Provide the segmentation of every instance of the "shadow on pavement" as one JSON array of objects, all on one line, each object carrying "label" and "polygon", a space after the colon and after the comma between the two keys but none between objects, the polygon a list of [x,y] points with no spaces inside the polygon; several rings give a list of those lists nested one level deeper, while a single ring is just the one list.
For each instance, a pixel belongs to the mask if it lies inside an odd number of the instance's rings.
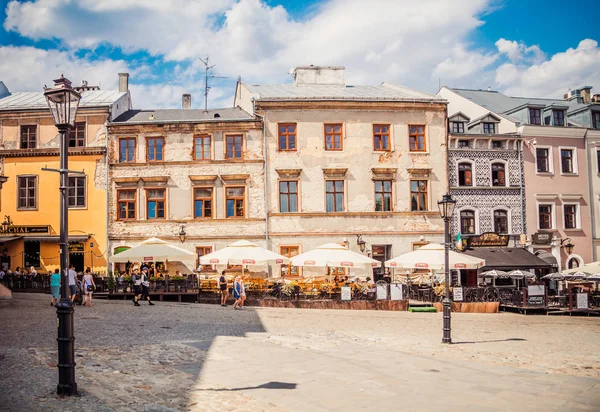
[{"label": "shadow on pavement", "polygon": [[290,390],[292,389],[296,389],[297,385],[296,383],[278,382],[270,382],[256,386],[245,387],[235,388],[226,388],[212,389],[214,388],[206,389],[199,389],[206,391],[238,391],[260,389],[286,389]]},{"label": "shadow on pavement", "polygon": [[508,338],[508,339],[488,340],[474,341],[454,342],[452,343],[456,345],[459,344],[470,344],[491,343],[499,342],[520,341],[527,341],[527,339],[521,338]]}]

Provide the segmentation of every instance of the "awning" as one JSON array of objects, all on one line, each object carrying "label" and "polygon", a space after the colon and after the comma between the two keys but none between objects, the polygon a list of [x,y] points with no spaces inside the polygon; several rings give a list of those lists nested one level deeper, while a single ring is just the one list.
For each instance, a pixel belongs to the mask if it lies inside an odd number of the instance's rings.
[{"label": "awning", "polygon": [[0,243],[11,242],[9,241],[17,240],[22,238],[22,236],[13,236],[9,237],[0,237]]},{"label": "awning", "polygon": [[486,260],[484,270],[499,269],[503,270],[526,269],[547,269],[552,268],[551,264],[533,254],[526,249],[520,248],[477,248],[479,249],[469,250],[463,253]]},{"label": "awning", "polygon": [[541,250],[534,253],[539,258],[550,264],[553,268],[558,268],[558,264],[555,256],[550,253],[546,251]]},{"label": "awning", "polygon": [[[24,241],[54,242],[59,242],[61,236],[57,235],[49,235],[45,236],[29,236],[25,237]],[[78,235],[74,236],[68,235],[68,242],[72,243],[75,242],[84,242],[89,239],[91,235]]]}]

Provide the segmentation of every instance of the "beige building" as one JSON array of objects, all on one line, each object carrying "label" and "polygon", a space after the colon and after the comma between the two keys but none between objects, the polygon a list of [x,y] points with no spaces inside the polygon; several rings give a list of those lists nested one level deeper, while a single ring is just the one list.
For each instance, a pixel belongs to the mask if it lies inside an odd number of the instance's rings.
[{"label": "beige building", "polygon": [[[265,221],[262,122],[239,108],[231,108],[205,111],[190,109],[191,96],[183,95],[183,109],[171,110],[134,110],[124,113],[109,125],[109,237],[111,254],[116,254],[151,237],[157,237],[200,255],[222,248],[238,239],[245,239],[265,245]],[[197,261],[193,259],[183,266],[173,263],[167,268],[172,275],[176,269],[188,274],[197,267]],[[185,231],[185,242],[181,242],[179,233]],[[124,270],[124,264],[116,269]]]},{"label": "beige building", "polygon": [[[447,190],[446,103],[444,99],[388,83],[377,86],[351,86],[345,84],[343,67],[309,67],[295,68],[293,85],[254,85],[238,82],[234,104],[264,119],[267,209],[268,245],[270,249],[291,256],[329,242],[346,243],[351,250],[359,251],[358,235],[366,242],[366,253],[381,261],[411,250],[427,241],[443,241],[443,223],[439,216],[437,202]],[[284,273],[297,270],[283,267]]]}]

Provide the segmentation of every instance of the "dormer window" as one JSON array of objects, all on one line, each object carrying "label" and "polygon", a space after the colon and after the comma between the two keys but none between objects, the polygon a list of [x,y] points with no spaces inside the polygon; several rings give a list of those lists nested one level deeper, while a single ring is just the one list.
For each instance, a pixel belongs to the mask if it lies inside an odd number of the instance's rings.
[{"label": "dormer window", "polygon": [[470,144],[469,145],[469,140],[458,140],[458,148],[469,148]]},{"label": "dormer window", "polygon": [[600,112],[596,111],[597,112],[592,112],[592,125],[594,129],[600,129]]},{"label": "dormer window", "polygon": [[483,123],[483,130],[484,134],[495,134],[495,123]]},{"label": "dormer window", "polygon": [[503,141],[499,140],[492,140],[492,149],[503,149]]},{"label": "dormer window", "polygon": [[553,110],[553,125],[556,126],[564,126],[564,111],[562,110]]},{"label": "dormer window", "polygon": [[541,125],[541,111],[540,109],[530,108],[529,111],[529,123],[533,125]]},{"label": "dormer window", "polygon": [[453,133],[464,133],[464,122],[451,122],[452,132]]}]

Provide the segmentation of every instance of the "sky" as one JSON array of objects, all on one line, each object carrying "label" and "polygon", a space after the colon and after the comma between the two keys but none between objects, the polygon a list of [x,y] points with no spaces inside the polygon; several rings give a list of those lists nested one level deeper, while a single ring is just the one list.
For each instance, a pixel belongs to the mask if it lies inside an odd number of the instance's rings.
[{"label": "sky", "polygon": [[76,84],[84,80],[103,89],[117,89],[119,72],[129,72],[134,109],[181,108],[181,94],[191,92],[193,108],[202,108],[204,103],[204,66],[199,58],[209,56],[216,77],[210,81],[209,107],[231,107],[237,79],[254,84],[292,83],[291,68],[305,65],[345,65],[346,84],[376,85],[386,81],[434,94],[441,86],[497,90],[515,96],[560,98],[568,89],[588,85],[595,88],[592,92],[600,93],[600,31],[598,23],[600,0],[581,0],[536,2],[521,0],[85,0],[41,0],[19,1],[0,0],[0,78],[11,91],[39,91],[62,73]]}]

